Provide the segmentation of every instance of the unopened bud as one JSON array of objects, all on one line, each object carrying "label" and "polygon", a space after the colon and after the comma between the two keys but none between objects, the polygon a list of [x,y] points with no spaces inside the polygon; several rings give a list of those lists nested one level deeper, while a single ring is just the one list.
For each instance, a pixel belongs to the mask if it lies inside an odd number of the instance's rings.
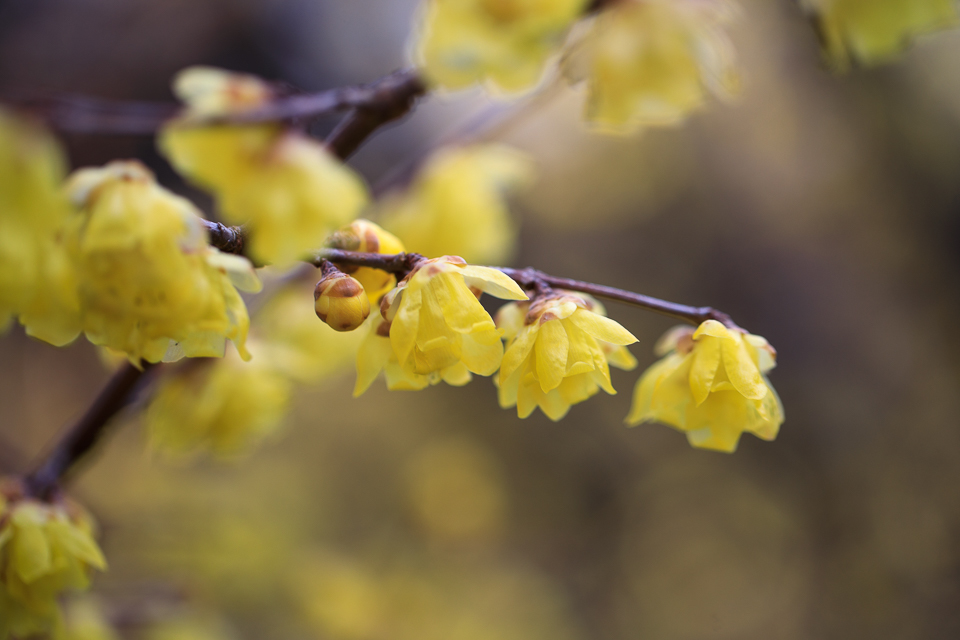
[{"label": "unopened bud", "polygon": [[314,292],[315,298],[315,309],[318,317],[334,329],[338,331],[351,331],[357,329],[370,314],[370,304],[364,288],[355,278],[338,271],[326,275],[318,282]]}]

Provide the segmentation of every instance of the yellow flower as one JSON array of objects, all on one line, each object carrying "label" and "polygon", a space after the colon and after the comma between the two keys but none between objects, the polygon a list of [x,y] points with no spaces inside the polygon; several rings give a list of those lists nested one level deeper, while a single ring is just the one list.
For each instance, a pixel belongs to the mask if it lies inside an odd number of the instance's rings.
[{"label": "yellow flower", "polygon": [[286,413],[291,393],[291,384],[286,377],[272,369],[267,361],[258,358],[247,364],[231,355],[221,359],[186,363],[182,370],[164,377],[145,414],[145,420],[153,447],[174,453],[187,453],[207,448],[219,456],[231,456],[244,453],[278,427]]},{"label": "yellow flower", "polygon": [[249,249],[254,260],[270,263],[291,263],[320,247],[331,231],[355,218],[367,201],[366,189],[360,177],[325,150],[322,144],[296,131],[286,130],[276,124],[196,126],[198,118],[248,111],[267,104],[273,95],[269,87],[258,78],[197,66],[181,72],[175,80],[174,91],[188,106],[186,115],[164,128],[159,137],[159,147],[179,172],[215,194],[223,218],[232,223],[247,225],[250,231]]},{"label": "yellow flower", "polygon": [[59,620],[58,599],[62,592],[88,589],[92,569],[104,570],[107,564],[92,534],[92,522],[87,514],[75,504],[48,504],[12,495],[0,498],[0,639],[6,640],[10,635],[21,637],[50,630]]},{"label": "yellow flower", "polygon": [[380,314],[379,309],[375,309],[366,323],[367,329],[356,355],[357,377],[353,394],[356,398],[364,393],[376,379],[382,370],[388,390],[420,390],[443,381],[453,386],[463,386],[472,380],[471,374],[462,361],[438,371],[427,374],[419,374],[402,367],[393,349],[389,335],[390,323],[385,321]]},{"label": "yellow flower", "polygon": [[63,226],[71,211],[62,190],[66,162],[56,140],[35,123],[0,109],[0,331],[16,316],[29,334],[58,346],[71,342],[80,332],[79,310],[75,276],[62,237]]},{"label": "yellow flower", "polygon": [[632,130],[639,126],[675,124],[683,120],[689,113],[703,104],[708,90],[723,97],[737,92],[739,85],[732,46],[720,26],[729,14],[730,6],[727,0],[623,0],[602,11],[578,47],[568,59],[568,74],[575,80],[586,79],[588,86],[587,119],[602,129],[615,131]]},{"label": "yellow flower", "polygon": [[658,345],[658,353],[667,355],[644,373],[636,386],[633,403],[627,422],[632,425],[647,421],[659,421],[686,432],[689,442],[696,447],[732,452],[736,449],[741,434],[746,431],[766,440],[774,440],[783,421],[783,410],[779,399],[764,374],[775,366],[775,352],[764,338],[729,328],[714,320],[708,320],[694,331],[692,327],[680,327],[665,335]]},{"label": "yellow flower", "polygon": [[955,26],[960,22],[956,0],[803,0],[802,4],[809,10],[817,15],[817,22],[826,56],[838,67],[845,68],[853,61],[869,64],[875,64],[889,60],[904,49],[914,37],[941,29]]},{"label": "yellow flower", "polygon": [[[361,252],[387,254],[397,254],[405,251],[403,243],[394,235],[386,231],[376,224],[364,219],[358,219],[334,233],[327,239],[327,246],[338,249]],[[376,304],[382,296],[396,285],[396,279],[394,275],[385,271],[368,267],[348,267],[344,266],[340,268],[359,281],[364,288],[370,301]]]},{"label": "yellow flower", "polygon": [[616,322],[606,317],[603,307],[589,296],[563,292],[536,299],[533,303],[506,304],[497,314],[497,325],[505,330],[508,341],[498,379],[499,399],[502,409],[516,406],[519,417],[527,418],[537,406],[554,422],[564,417],[572,405],[583,401],[597,393],[600,388],[610,394],[616,394],[610,379],[609,364],[631,370],[637,363],[623,345],[633,344],[637,339]]},{"label": "yellow flower", "polygon": [[501,332],[478,300],[481,291],[502,299],[521,300],[528,298],[516,283],[502,272],[491,268],[468,265],[458,256],[445,256],[423,262],[383,299],[381,306],[386,320],[390,322],[389,333],[392,348],[401,367],[407,372],[426,375],[443,371],[462,363],[468,371],[481,375],[491,375],[497,370],[503,355],[503,346],[500,340]]},{"label": "yellow flower", "polygon": [[506,191],[530,181],[532,169],[529,159],[521,153],[502,145],[476,145],[468,147],[444,149],[432,156],[407,192],[387,197],[382,206],[383,224],[401,238],[409,249],[429,256],[457,255],[472,263],[504,263],[514,252],[517,230],[505,202]]},{"label": "yellow flower", "polygon": [[527,89],[539,81],[548,58],[560,48],[570,27],[586,8],[588,0],[427,0],[417,44],[418,60],[428,81],[447,89],[460,89],[476,83],[487,83],[498,89],[511,92]]},{"label": "yellow flower", "polygon": [[362,331],[338,332],[316,318],[309,283],[289,287],[272,297],[256,315],[253,322],[253,331],[259,338],[255,355],[257,361],[262,361],[278,372],[298,382],[313,384],[346,368],[355,358]]},{"label": "yellow flower", "polygon": [[135,162],[114,162],[101,169],[84,169],[75,173],[68,184],[71,197],[80,210],[68,235],[78,277],[83,328],[90,342],[124,352],[132,362],[170,360],[185,356],[223,356],[226,338],[232,340],[240,353],[249,358],[244,346],[248,325],[247,311],[233,284],[256,291],[260,284],[249,263],[243,258],[220,253],[206,244],[206,235],[192,204],[158,186],[149,170]]}]

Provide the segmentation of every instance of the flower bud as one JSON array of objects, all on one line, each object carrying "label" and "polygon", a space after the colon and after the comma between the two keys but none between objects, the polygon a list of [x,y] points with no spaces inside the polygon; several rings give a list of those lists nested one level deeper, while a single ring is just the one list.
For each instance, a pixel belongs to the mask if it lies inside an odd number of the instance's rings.
[{"label": "flower bud", "polygon": [[370,314],[370,304],[366,293],[362,285],[355,278],[338,271],[324,276],[317,284],[314,294],[315,300],[315,309],[318,317],[325,322],[332,328],[338,331],[352,331],[358,328]]}]

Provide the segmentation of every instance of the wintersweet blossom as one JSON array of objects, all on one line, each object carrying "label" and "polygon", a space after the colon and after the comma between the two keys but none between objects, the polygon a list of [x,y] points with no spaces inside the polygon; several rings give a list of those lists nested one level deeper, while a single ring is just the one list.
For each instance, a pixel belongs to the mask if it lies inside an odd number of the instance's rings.
[{"label": "wintersweet blossom", "polygon": [[124,352],[132,362],[171,360],[184,356],[223,356],[226,338],[232,340],[243,357],[249,357],[244,346],[249,322],[246,308],[235,287],[256,290],[261,286],[248,260],[209,248],[196,208],[190,202],[167,191],[157,185],[151,172],[137,162],[114,162],[101,169],[82,169],[72,176],[68,185],[69,195],[79,210],[67,235],[78,280],[83,329],[91,342]]},{"label": "wintersweet blossom", "polygon": [[185,115],[165,127],[159,137],[160,149],[176,168],[188,178],[214,193],[223,218],[232,223],[247,225],[250,232],[249,248],[252,257],[261,262],[289,264],[321,246],[329,233],[357,216],[367,201],[366,187],[360,177],[327,151],[321,143],[301,133],[275,124],[221,125],[204,126],[198,123],[204,118],[247,112],[267,105],[273,96],[271,87],[258,78],[205,67],[194,67],[182,71],[174,81],[174,92],[188,105]]},{"label": "wintersweet blossom", "polygon": [[954,0],[802,0],[801,4],[817,15],[817,23],[826,55],[836,65],[842,68],[847,67],[853,61],[869,64],[884,62],[900,52],[914,37],[960,24],[960,8]]},{"label": "wintersweet blossom", "polygon": [[[327,247],[351,251],[386,254],[397,254],[405,251],[403,243],[393,234],[385,230],[378,225],[365,219],[359,219],[333,233],[327,240]],[[360,282],[367,294],[369,300],[374,304],[378,303],[381,297],[396,285],[396,277],[390,272],[369,267],[351,267],[346,265],[339,267]]]},{"label": "wintersweet blossom", "polygon": [[437,371],[426,374],[419,374],[402,367],[392,346],[389,335],[390,323],[385,321],[380,314],[379,309],[375,309],[366,323],[366,332],[357,350],[356,359],[357,376],[353,394],[356,398],[366,392],[379,375],[383,372],[386,385],[389,390],[420,390],[443,381],[453,386],[463,386],[472,380],[472,375],[462,361]]},{"label": "wintersweet blossom", "polygon": [[26,498],[5,489],[0,494],[0,640],[7,640],[10,636],[23,637],[50,631],[59,621],[58,597],[64,592],[88,589],[92,570],[105,570],[106,562],[93,536],[93,520],[78,506],[71,503],[49,504]]},{"label": "wintersweet blossom", "polygon": [[638,341],[633,335],[616,322],[606,317],[602,305],[585,294],[557,292],[528,303],[512,303],[504,306],[497,314],[497,326],[504,329],[507,344],[498,379],[500,405],[504,408],[516,406],[519,417],[527,418],[537,406],[552,420],[559,420],[565,416],[572,405],[583,401],[597,393],[600,388],[610,394],[616,394],[610,379],[609,364],[628,370],[636,367],[636,361],[624,346]]},{"label": "wintersweet blossom", "polygon": [[501,264],[509,260],[515,250],[517,226],[510,216],[506,203],[508,192],[530,181],[532,174],[531,162],[524,154],[505,146],[489,144],[443,149],[432,155],[411,186],[402,192],[388,195],[380,206],[384,226],[400,237],[408,249],[428,255],[458,255],[471,263]]},{"label": "wintersweet blossom", "polygon": [[481,375],[491,375],[499,368],[503,353],[500,331],[477,298],[481,291],[505,300],[525,300],[527,296],[514,281],[499,270],[466,264],[464,260],[456,256],[445,256],[422,262],[381,301],[381,310],[385,320],[390,323],[389,331],[390,343],[400,365],[407,372],[426,375],[447,370],[460,363],[470,372]]},{"label": "wintersweet blossom", "polygon": [[244,453],[278,427],[286,413],[292,390],[292,384],[289,379],[276,371],[268,360],[257,358],[247,364],[231,354],[222,359],[190,362],[179,371],[163,378],[145,413],[145,421],[152,446],[173,453],[186,453],[208,449],[219,456],[232,456]]},{"label": "wintersweet blossom", "polygon": [[75,274],[63,241],[63,227],[71,211],[62,189],[66,166],[64,155],[55,139],[35,122],[0,109],[0,331],[16,316],[29,334],[58,346],[75,339],[80,330]]},{"label": "wintersweet blossom", "polygon": [[567,59],[567,74],[574,80],[587,80],[587,119],[602,129],[631,130],[639,126],[676,124],[704,103],[708,91],[725,98],[739,89],[739,76],[735,66],[733,47],[721,27],[732,11],[728,0],[621,0],[602,10],[582,40]]},{"label": "wintersweet blossom", "polygon": [[447,89],[460,89],[478,83],[486,83],[506,92],[521,91],[535,85],[542,76],[546,62],[561,46],[570,27],[587,7],[588,0],[426,0],[416,50],[425,77],[434,84]]},{"label": "wintersweet blossom", "polygon": [[649,368],[637,383],[632,407],[626,421],[632,425],[648,421],[659,421],[685,432],[690,443],[696,447],[732,452],[736,449],[742,432],[749,432],[765,440],[774,440],[783,421],[783,411],[780,400],[764,374],[774,367],[776,353],[764,338],[726,327],[716,320],[707,320],[695,330],[691,327],[680,327],[666,334],[658,345],[657,352],[665,357]]}]

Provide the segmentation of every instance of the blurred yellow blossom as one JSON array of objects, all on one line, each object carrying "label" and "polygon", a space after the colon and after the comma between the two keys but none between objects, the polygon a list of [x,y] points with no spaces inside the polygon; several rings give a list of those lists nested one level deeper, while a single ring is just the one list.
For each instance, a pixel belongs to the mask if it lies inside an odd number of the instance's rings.
[{"label": "blurred yellow blossom", "polygon": [[186,362],[180,370],[164,377],[145,412],[144,417],[151,443],[156,448],[174,453],[187,453],[206,448],[221,456],[231,456],[245,453],[279,426],[287,411],[293,386],[287,378],[270,367],[269,362],[258,358],[247,364],[232,355],[221,359]]},{"label": "blurred yellow blossom", "polygon": [[243,357],[249,357],[244,346],[249,323],[246,308],[234,285],[257,291],[260,284],[249,262],[240,257],[222,254],[208,245],[194,205],[157,185],[151,172],[137,162],[112,162],[103,168],[78,170],[69,180],[69,194],[81,213],[72,222],[68,237],[78,276],[83,328],[90,342],[124,352],[132,362],[171,360],[184,356],[223,356],[226,338],[232,340]]},{"label": "blurred yellow blossom", "polygon": [[405,192],[388,195],[382,204],[383,225],[395,233],[410,250],[429,256],[458,255],[471,263],[499,264],[508,261],[514,252],[517,233],[516,224],[511,218],[505,200],[507,191],[530,181],[532,174],[532,163],[524,154],[505,146],[489,144],[443,149],[432,155],[413,183]]},{"label": "blurred yellow blossom", "polygon": [[390,324],[389,333],[391,345],[401,367],[408,372],[424,375],[442,371],[461,363],[468,371],[481,375],[491,375],[498,369],[503,353],[503,346],[500,340],[501,331],[497,329],[491,317],[478,301],[481,291],[506,300],[523,300],[528,298],[514,281],[499,270],[470,265],[457,256],[444,256],[422,262],[382,300],[381,305],[385,318]]},{"label": "blurred yellow blossom", "polygon": [[588,0],[426,0],[417,45],[417,56],[425,76],[430,82],[447,89],[460,89],[478,83],[486,83],[497,89],[509,92],[521,91],[535,85],[541,77],[548,58],[559,50],[570,27],[588,5]]},{"label": "blurred yellow blossom", "polygon": [[405,473],[407,498],[420,524],[432,535],[451,540],[491,538],[499,533],[505,523],[507,506],[506,485],[502,471],[493,455],[477,442],[461,437],[453,437],[432,442],[420,449],[407,463]]},{"label": "blurred yellow blossom", "polygon": [[775,364],[775,352],[764,338],[726,327],[716,320],[708,320],[695,330],[691,327],[679,327],[665,335],[657,345],[658,354],[666,356],[648,369],[638,381],[627,422],[632,425],[647,421],[659,421],[686,432],[689,442],[696,447],[734,452],[742,433],[746,431],[766,440],[774,440],[783,421],[783,410],[780,401],[765,375]]},{"label": "blurred yellow blossom", "polygon": [[101,606],[95,598],[89,596],[70,601],[65,607],[64,622],[64,628],[62,634],[54,637],[58,640],[120,640],[118,633],[111,625],[104,614]]},{"label": "blurred yellow blossom", "polygon": [[[338,249],[368,253],[397,254],[405,251],[403,243],[395,236],[374,223],[363,219],[358,219],[334,233],[327,239],[327,246]],[[356,267],[340,266],[342,270],[357,279],[363,286],[371,303],[377,304],[382,296],[395,286],[397,280],[393,274],[383,270],[366,267]]]},{"label": "blurred yellow blossom", "polygon": [[504,329],[507,345],[498,378],[500,406],[504,408],[516,406],[520,418],[527,418],[537,406],[551,419],[556,421],[564,417],[572,405],[586,400],[602,388],[609,394],[616,394],[610,379],[609,364],[625,369],[633,369],[637,363],[624,346],[636,342],[636,338],[616,322],[606,317],[604,308],[591,297],[579,293],[558,292],[537,299],[532,303],[517,303],[505,305],[497,314],[497,326]]},{"label": "blurred yellow blossom", "polygon": [[317,319],[311,295],[312,284],[305,282],[287,287],[273,296],[257,313],[253,320],[253,332],[259,339],[255,353],[256,360],[265,360],[271,368],[295,381],[303,383],[315,383],[325,377],[333,375],[348,367],[353,361],[362,338],[362,331],[339,332]]},{"label": "blurred yellow blossom", "polygon": [[79,308],[74,271],[63,242],[63,227],[71,211],[62,189],[66,163],[63,154],[55,139],[35,122],[0,109],[0,331],[17,315],[29,334],[58,346],[68,343],[80,333]]},{"label": "blurred yellow blossom", "polygon": [[186,114],[163,129],[158,141],[161,150],[176,168],[191,180],[213,192],[225,221],[248,226],[250,255],[257,261],[282,264],[294,262],[320,246],[331,231],[355,218],[367,201],[366,187],[359,176],[326,151],[322,144],[303,134],[274,124],[228,125],[198,125],[199,119],[253,110],[268,103],[273,94],[267,84],[255,77],[204,67],[193,67],[182,71],[174,81],[174,91],[188,106]]},{"label": "blurred yellow blossom", "polygon": [[912,39],[920,35],[960,24],[960,5],[954,0],[802,0],[802,4],[816,15],[816,21],[826,55],[838,67],[845,68],[853,61],[869,64],[879,63],[889,60],[904,49]]},{"label": "blurred yellow blossom", "polygon": [[704,103],[707,91],[723,97],[735,94],[739,88],[739,75],[735,67],[733,47],[721,26],[733,10],[728,0],[621,0],[602,10],[567,60],[567,73],[573,80],[587,80],[587,119],[602,129],[617,131],[629,131],[639,126],[676,124]]},{"label": "blurred yellow blossom", "polygon": [[0,640],[5,640],[11,636],[24,637],[49,631],[61,622],[57,600],[63,592],[88,589],[92,569],[105,570],[106,562],[93,536],[93,521],[79,506],[71,503],[48,504],[24,497],[17,491],[5,487],[0,496]]}]

